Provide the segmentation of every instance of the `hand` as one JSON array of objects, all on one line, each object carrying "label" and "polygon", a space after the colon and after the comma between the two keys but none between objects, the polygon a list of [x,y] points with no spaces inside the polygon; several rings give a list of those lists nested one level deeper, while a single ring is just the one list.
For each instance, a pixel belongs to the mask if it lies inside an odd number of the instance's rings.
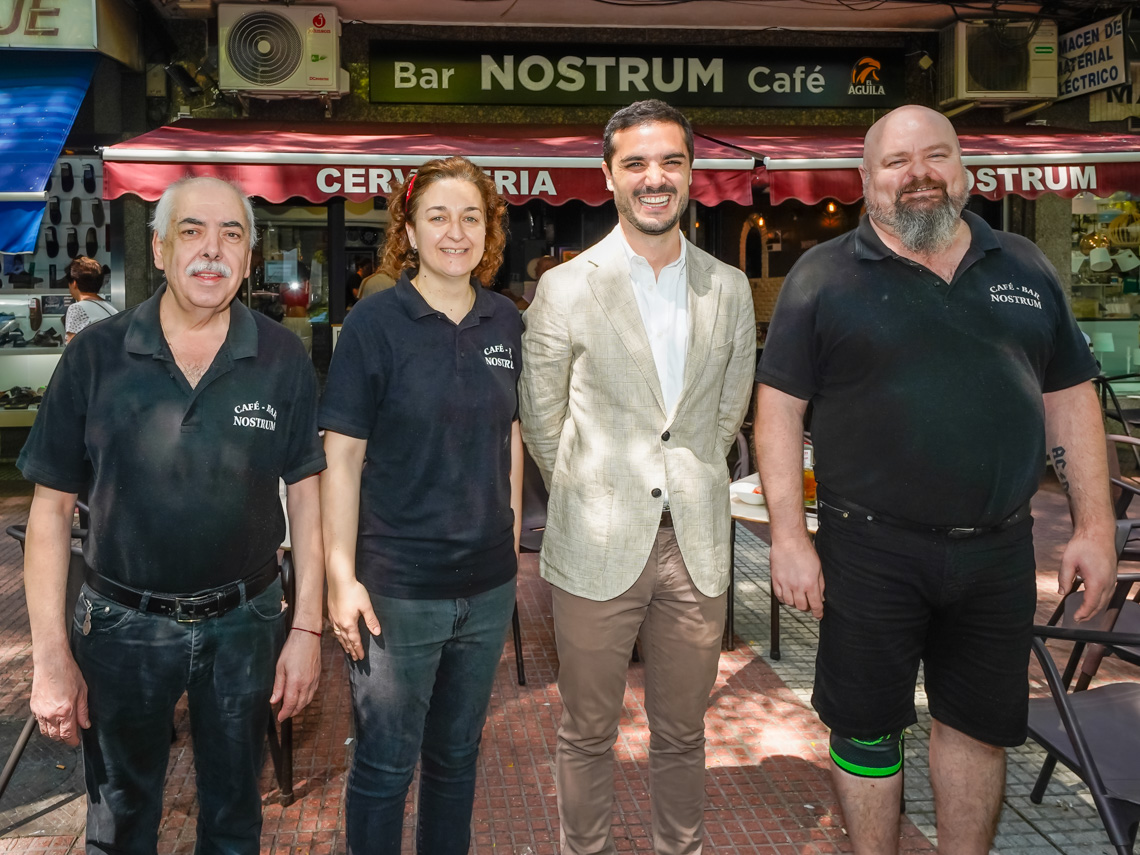
[{"label": "hand", "polygon": [[806,536],[787,543],[773,544],[770,553],[770,575],[773,592],[779,601],[802,611],[810,611],[816,619],[822,618],[824,603],[824,582],[819,559],[812,545]]},{"label": "hand", "polygon": [[1076,575],[1080,576],[1085,586],[1084,601],[1073,617],[1079,622],[1086,621],[1103,611],[1111,598],[1117,578],[1117,562],[1111,529],[1107,535],[1097,537],[1075,533],[1064,552],[1058,576],[1058,593],[1064,596],[1072,589]]},{"label": "hand", "polygon": [[47,662],[37,661],[34,666],[30,706],[39,724],[40,733],[49,738],[73,746],[79,745],[79,728],[88,729],[91,725],[88,708],[86,684],[70,652],[66,649],[57,655],[47,658]]},{"label": "hand", "polygon": [[318,688],[321,667],[320,662],[320,638],[308,633],[290,632],[277,662],[271,704],[282,703],[276,719],[280,722],[300,712],[310,703]]},{"label": "hand", "polygon": [[364,658],[364,650],[358,627],[361,617],[372,636],[379,636],[381,632],[380,624],[374,612],[367,589],[355,579],[344,585],[333,585],[330,579],[328,599],[328,612],[334,635],[352,661],[358,661]]}]

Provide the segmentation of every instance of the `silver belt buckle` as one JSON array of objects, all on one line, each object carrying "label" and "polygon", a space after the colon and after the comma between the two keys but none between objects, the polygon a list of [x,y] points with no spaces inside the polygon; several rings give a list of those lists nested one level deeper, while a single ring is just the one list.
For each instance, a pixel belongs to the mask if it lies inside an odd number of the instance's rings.
[{"label": "silver belt buckle", "polygon": [[[174,616],[175,620],[180,623],[197,623],[215,615],[220,612],[221,593],[216,593],[205,596],[188,598],[176,598]],[[198,607],[206,607],[206,612],[195,614],[187,613],[186,609],[194,609]],[[215,605],[215,611],[211,613],[208,607],[212,601]]]}]

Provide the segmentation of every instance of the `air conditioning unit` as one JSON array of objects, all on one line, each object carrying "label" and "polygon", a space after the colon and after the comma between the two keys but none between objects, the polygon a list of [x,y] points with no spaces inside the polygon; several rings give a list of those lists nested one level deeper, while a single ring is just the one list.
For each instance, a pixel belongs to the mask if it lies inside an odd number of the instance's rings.
[{"label": "air conditioning unit", "polygon": [[340,67],[339,49],[340,25],[337,8],[328,6],[218,5],[219,88],[224,91],[238,91],[255,97],[270,98],[287,96],[337,96],[348,93],[349,74]]},{"label": "air conditioning unit", "polygon": [[994,19],[960,21],[942,30],[940,36],[938,85],[939,105],[943,107],[967,101],[981,101],[994,105],[1013,102],[1050,100],[1057,98],[1058,36],[1056,24],[1048,20],[1012,21]]}]

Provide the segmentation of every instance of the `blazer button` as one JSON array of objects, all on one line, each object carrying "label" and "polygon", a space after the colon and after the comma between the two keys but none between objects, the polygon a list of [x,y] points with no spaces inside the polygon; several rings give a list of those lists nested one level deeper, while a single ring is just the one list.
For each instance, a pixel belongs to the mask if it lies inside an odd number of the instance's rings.
[{"label": "blazer button", "polygon": [[662,441],[668,441],[670,438],[670,433],[667,429],[661,436]]},{"label": "blazer button", "polygon": [[651,496],[655,498],[659,498],[662,494],[662,490],[659,488],[653,488],[651,491]]}]

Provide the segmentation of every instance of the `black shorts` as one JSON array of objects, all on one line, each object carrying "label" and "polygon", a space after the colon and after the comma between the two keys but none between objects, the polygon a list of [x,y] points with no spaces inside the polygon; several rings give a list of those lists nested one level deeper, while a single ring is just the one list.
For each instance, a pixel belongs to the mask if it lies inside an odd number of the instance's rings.
[{"label": "black shorts", "polygon": [[1035,559],[1032,544],[1032,517],[1001,531],[961,540],[909,531],[853,515],[845,518],[822,505],[816,547],[824,573],[825,597],[812,702],[824,724],[845,737],[874,738],[916,723],[914,693],[920,660],[924,666],[925,686],[933,718],[978,740],[996,746],[1017,746],[1026,740],[1029,659],[1036,599]]}]

